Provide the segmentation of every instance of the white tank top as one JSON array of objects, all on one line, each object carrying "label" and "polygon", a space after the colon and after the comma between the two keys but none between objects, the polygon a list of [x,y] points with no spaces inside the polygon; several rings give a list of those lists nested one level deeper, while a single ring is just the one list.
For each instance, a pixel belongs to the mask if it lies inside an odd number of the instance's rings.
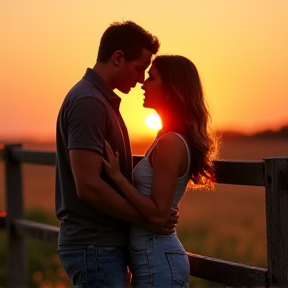
[{"label": "white tank top", "polygon": [[[149,161],[149,156],[161,137],[167,134],[163,134],[160,138],[154,140],[143,159],[136,165],[133,171],[133,182],[136,189],[141,193],[149,197],[151,195],[152,183],[153,176],[154,170]],[[191,175],[190,174],[190,150],[186,141],[184,137],[177,133],[171,132],[167,133],[173,133],[180,137],[183,141],[186,147],[187,151],[188,159],[188,163],[186,172],[182,176],[177,179],[175,191],[172,203],[171,208],[177,208],[178,205],[185,192],[187,185]]]}]

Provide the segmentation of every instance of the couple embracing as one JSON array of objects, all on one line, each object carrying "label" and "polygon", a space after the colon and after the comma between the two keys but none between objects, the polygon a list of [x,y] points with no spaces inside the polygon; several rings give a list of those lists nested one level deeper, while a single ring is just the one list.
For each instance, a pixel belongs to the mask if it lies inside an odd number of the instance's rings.
[{"label": "couple embracing", "polygon": [[[209,131],[209,112],[206,106],[200,79],[195,65],[188,59],[179,55],[156,55],[160,45],[157,38],[134,22],[113,22],[105,31],[101,38],[96,63],[93,68],[88,68],[82,79],[72,87],[65,98],[58,114],[56,143],[57,147],[56,180],[56,214],[61,224],[58,245],[58,254],[64,269],[75,287],[91,288],[98,287],[188,287],[190,270],[188,258],[185,250],[177,237],[176,228],[179,218],[178,207],[187,187],[212,187],[214,180],[213,158],[217,149],[216,140]],[[155,109],[162,119],[163,128],[159,132],[140,162],[133,165],[130,143],[127,129],[119,111],[121,99],[113,92],[114,88],[126,94],[138,83],[142,84],[144,99],[143,107]],[[151,65],[148,76],[145,80],[145,71]]]}]

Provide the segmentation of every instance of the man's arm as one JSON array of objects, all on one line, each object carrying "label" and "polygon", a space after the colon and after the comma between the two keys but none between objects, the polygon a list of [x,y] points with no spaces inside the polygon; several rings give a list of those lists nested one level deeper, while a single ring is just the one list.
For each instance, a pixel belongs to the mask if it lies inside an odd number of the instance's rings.
[{"label": "man's arm", "polygon": [[71,149],[69,153],[72,171],[78,196],[80,199],[85,201],[99,211],[119,219],[129,222],[133,221],[135,224],[147,226],[147,222],[144,218],[126,199],[121,196],[107,183],[100,177],[103,163],[102,156],[94,151],[83,149]]}]

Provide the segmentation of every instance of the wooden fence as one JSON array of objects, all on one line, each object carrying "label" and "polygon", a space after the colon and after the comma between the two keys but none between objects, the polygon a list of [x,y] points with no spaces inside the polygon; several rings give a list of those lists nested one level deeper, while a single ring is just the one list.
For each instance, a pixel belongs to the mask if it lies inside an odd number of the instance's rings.
[{"label": "wooden fence", "polygon": [[[187,252],[191,268],[190,275],[232,287],[288,287],[288,157],[272,157],[257,161],[233,161],[219,160],[215,161],[217,183],[242,185],[265,186],[267,238],[267,269],[217,259]],[[5,168],[5,181],[7,214],[4,225],[7,233],[8,273],[9,288],[27,287],[27,258],[25,246],[25,237],[27,236],[47,242],[57,243],[59,228],[23,219],[23,207],[22,178],[21,163],[27,163],[41,165],[55,165],[56,152],[52,152],[23,149],[21,144],[6,144],[2,151]],[[133,156],[133,161],[138,161],[141,156]]]}]

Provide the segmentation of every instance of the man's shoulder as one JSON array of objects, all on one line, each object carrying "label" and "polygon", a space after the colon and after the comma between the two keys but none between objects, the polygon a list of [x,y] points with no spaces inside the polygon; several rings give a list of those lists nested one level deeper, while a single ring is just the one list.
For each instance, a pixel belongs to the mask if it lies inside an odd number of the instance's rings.
[{"label": "man's shoulder", "polygon": [[81,101],[83,105],[87,105],[87,108],[91,106],[95,107],[96,104],[98,106],[96,107],[101,107],[106,111],[111,109],[111,105],[109,105],[109,102],[103,93],[99,88],[88,81],[84,79],[81,79],[80,81],[73,86],[67,94],[63,102],[64,109],[66,109],[71,110],[74,105],[78,105],[79,101]]},{"label": "man's shoulder", "polygon": [[75,84],[70,90],[66,96],[78,99],[79,99],[83,97],[92,97],[101,99],[104,98],[103,92],[96,86],[92,83],[84,78],[83,78]]}]

